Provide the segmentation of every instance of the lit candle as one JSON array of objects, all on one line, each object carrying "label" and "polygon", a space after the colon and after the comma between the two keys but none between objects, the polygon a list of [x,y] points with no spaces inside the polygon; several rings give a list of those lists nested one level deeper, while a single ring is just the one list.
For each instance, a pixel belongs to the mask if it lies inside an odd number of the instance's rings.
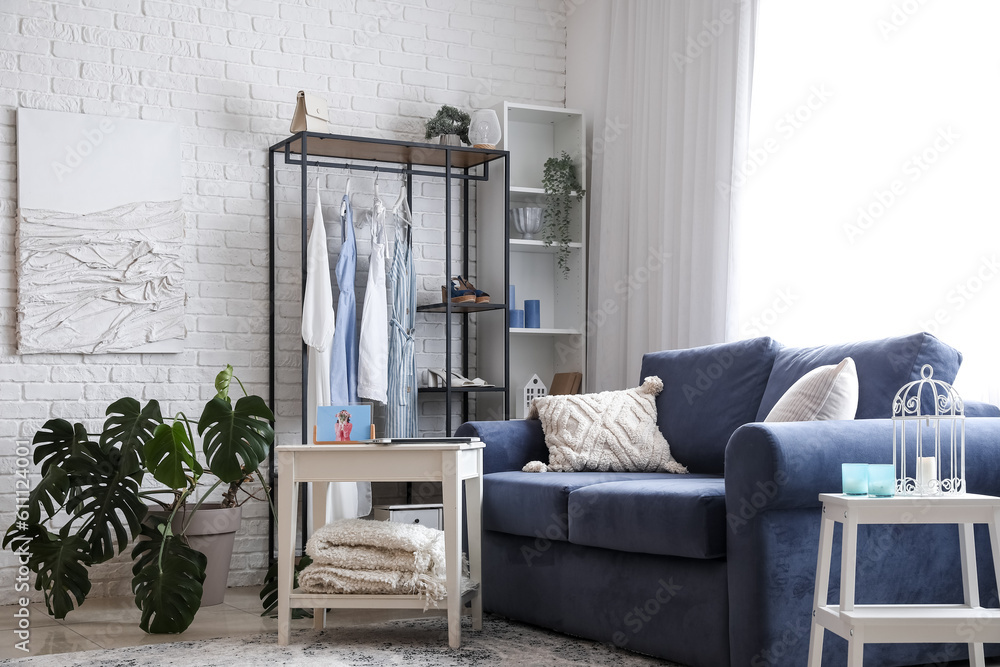
[{"label": "lit candle", "polygon": [[895,466],[892,464],[873,464],[868,466],[868,493],[869,497],[877,497],[882,498],[893,497],[895,492]]},{"label": "lit candle", "polygon": [[917,458],[917,475],[918,491],[928,492],[932,490],[932,482],[937,481],[936,466],[936,460],[934,456]]}]

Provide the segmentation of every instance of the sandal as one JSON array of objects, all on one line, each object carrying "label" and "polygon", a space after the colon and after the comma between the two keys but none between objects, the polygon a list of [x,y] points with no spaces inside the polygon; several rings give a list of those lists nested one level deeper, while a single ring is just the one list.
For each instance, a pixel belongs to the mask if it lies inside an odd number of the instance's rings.
[{"label": "sandal", "polygon": [[490,303],[490,295],[484,291],[476,289],[475,286],[461,276],[457,276],[455,279],[464,290],[473,292],[475,296],[475,303]]},{"label": "sandal", "polygon": [[[477,301],[475,290],[459,289],[453,280],[450,292],[451,303],[472,303]],[[445,302],[448,297],[447,295],[447,286],[441,286],[442,302]]]},{"label": "sandal", "polygon": [[[452,371],[451,376],[452,380],[451,387],[493,387],[494,385],[490,384],[478,377],[471,380],[466,378],[456,371]],[[445,369],[427,369],[427,386],[433,388],[443,388],[447,386],[445,379],[447,372]]]}]

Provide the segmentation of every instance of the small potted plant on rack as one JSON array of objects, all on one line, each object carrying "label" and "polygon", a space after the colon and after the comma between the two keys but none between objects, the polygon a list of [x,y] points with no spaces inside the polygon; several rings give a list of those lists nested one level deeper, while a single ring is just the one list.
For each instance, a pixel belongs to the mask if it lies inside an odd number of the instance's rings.
[{"label": "small potted plant on rack", "polygon": [[470,114],[449,105],[443,105],[434,117],[427,121],[425,131],[425,139],[431,139],[440,135],[440,143],[446,145],[460,145],[460,142],[469,145]]},{"label": "small potted plant on rack", "polygon": [[[52,418],[33,436],[34,460],[42,475],[2,543],[28,556],[27,565],[36,575],[35,588],[43,593],[49,614],[60,620],[83,602],[92,587],[87,568],[114,558],[139,537],[132,550],[135,602],[142,613],[139,627],[150,633],[178,633],[187,630],[207,593],[206,569],[222,562],[213,582],[224,590],[232,551],[232,535],[228,539],[229,549],[214,561],[206,555],[196,524],[206,518],[206,500],[220,485],[225,487],[220,510],[238,513],[233,527],[233,518],[210,518],[206,523],[234,532],[239,525],[237,493],[256,476],[270,500],[260,469],[274,438],[272,413],[260,396],[248,395],[229,365],[215,378],[215,396],[206,404],[198,421],[193,423],[181,412],[165,420],[155,399],[144,406],[129,396],[115,401],[106,410],[107,418],[100,434],[89,434],[83,424]],[[202,439],[205,467],[196,458],[192,423]],[[194,496],[206,472],[218,479],[195,500]],[[228,392],[234,378],[245,394],[233,404]],[[51,522],[65,512],[65,520],[54,533]],[[158,504],[163,511],[149,511],[146,500]],[[143,486],[152,479],[162,487]],[[166,493],[170,501],[156,499]]]},{"label": "small potted plant on rack", "polygon": [[557,262],[564,275],[568,275],[569,271],[568,257],[571,238],[570,230],[572,205],[574,200],[578,202],[584,197],[585,191],[577,176],[576,168],[569,154],[563,151],[560,156],[547,159],[544,166],[542,183],[546,196],[543,220],[545,224],[543,228],[543,239],[546,245],[558,244]]}]

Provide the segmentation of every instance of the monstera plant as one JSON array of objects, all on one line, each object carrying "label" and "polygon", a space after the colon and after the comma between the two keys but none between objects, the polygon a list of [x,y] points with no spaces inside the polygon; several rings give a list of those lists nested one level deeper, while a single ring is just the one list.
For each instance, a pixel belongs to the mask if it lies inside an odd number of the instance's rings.
[{"label": "monstera plant", "polygon": [[[273,414],[261,397],[247,393],[229,365],[215,378],[216,395],[207,402],[197,423],[180,413],[164,420],[157,400],[143,404],[132,398],[122,398],[108,406],[102,432],[89,434],[83,424],[52,418],[33,436],[34,462],[40,466],[41,477],[3,539],[3,546],[27,555],[27,565],[36,575],[35,588],[43,593],[49,614],[60,620],[83,602],[91,588],[88,567],[111,560],[139,538],[132,550],[132,589],[141,615],[140,628],[149,633],[182,633],[192,622],[201,602],[207,557],[189,545],[184,532],[188,524],[173,520],[182,509],[186,518],[195,514],[207,497],[221,485],[227,485],[222,504],[235,504],[238,490],[256,476],[267,491],[267,486],[259,470],[273,441]],[[233,404],[228,392],[234,378],[245,395]],[[197,459],[192,424],[201,438],[205,467]],[[147,500],[158,504],[165,510],[158,516],[147,513]],[[207,473],[216,478],[204,493],[197,493]],[[50,531],[56,517],[65,521]],[[166,493],[170,501],[157,500]]]}]

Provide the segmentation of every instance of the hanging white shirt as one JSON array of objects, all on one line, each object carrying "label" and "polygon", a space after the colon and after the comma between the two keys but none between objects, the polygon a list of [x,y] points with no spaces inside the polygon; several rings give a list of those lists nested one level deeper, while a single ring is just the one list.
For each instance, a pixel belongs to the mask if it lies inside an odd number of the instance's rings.
[{"label": "hanging white shirt", "polygon": [[374,400],[383,403],[387,403],[389,346],[385,264],[386,244],[384,228],[386,209],[378,193],[377,182],[374,187],[374,198],[370,216],[371,246],[369,269],[360,331],[359,358],[358,396]]},{"label": "hanging white shirt", "polygon": [[335,329],[335,315],[325,227],[322,211],[318,182],[317,183],[317,196],[312,225],[307,248],[307,275],[303,300],[301,332],[303,341],[308,347],[308,392],[309,400],[307,421],[308,425],[307,442],[311,442],[318,406],[330,405],[330,357]]}]

